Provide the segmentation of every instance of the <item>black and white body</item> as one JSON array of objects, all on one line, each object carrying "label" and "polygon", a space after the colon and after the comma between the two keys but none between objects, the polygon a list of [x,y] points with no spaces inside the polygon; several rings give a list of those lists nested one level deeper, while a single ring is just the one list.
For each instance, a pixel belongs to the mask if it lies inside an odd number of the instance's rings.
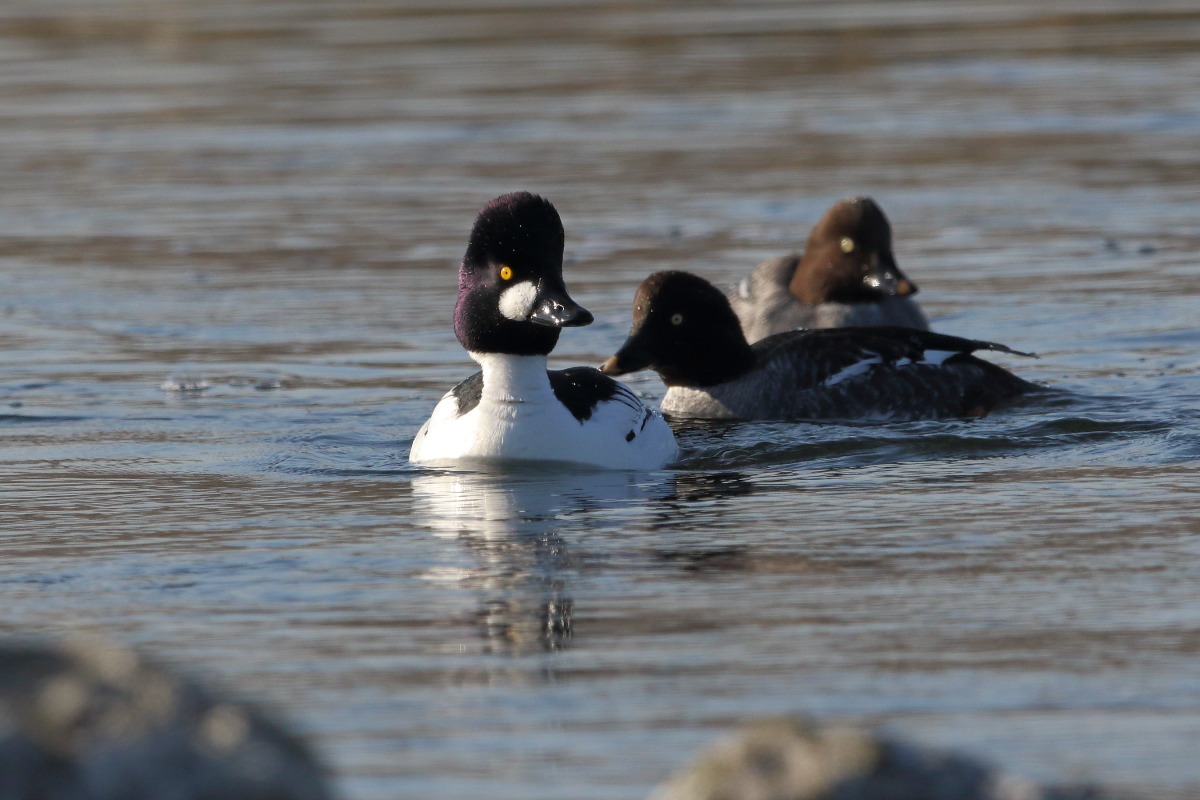
[{"label": "black and white body", "polygon": [[895,326],[928,330],[929,324],[913,296],[919,289],[902,273],[893,256],[891,226],[879,206],[868,197],[858,197],[836,203],[813,228],[803,254],[792,254],[766,260],[729,292],[729,299],[748,341],[755,342],[770,335],[800,328]]},{"label": "black and white body", "polygon": [[546,359],[556,344],[562,327],[588,325],[593,316],[569,297],[562,276],[564,233],[558,213],[548,201],[526,192],[497,197],[477,216],[459,274],[459,292],[454,321],[456,336],[483,371],[464,380],[443,397],[412,443],[410,462],[434,466],[467,466],[509,462],[564,462],[610,469],[659,469],[679,455],[672,432],[660,413],[649,409],[624,385],[588,366],[549,372]]},{"label": "black and white body", "polygon": [[601,368],[610,376],[648,368],[656,370],[668,388],[660,408],[669,415],[695,418],[895,421],[983,415],[997,404],[1039,388],[1000,367],[971,355],[978,349],[1025,355],[1002,345],[907,328],[888,327],[800,330],[773,335],[750,346],[726,297],[706,280],[685,272],[659,272],[644,280],[634,300],[632,329],[626,343]]}]

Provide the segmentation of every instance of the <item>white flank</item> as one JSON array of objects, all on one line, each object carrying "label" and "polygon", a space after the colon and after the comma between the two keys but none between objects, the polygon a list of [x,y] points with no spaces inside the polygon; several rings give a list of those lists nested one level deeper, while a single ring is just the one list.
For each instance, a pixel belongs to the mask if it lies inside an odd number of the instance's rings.
[{"label": "white flank", "polygon": [[531,281],[522,281],[503,291],[499,301],[499,309],[502,315],[511,320],[521,322],[527,321],[534,308],[537,292],[537,286]]}]

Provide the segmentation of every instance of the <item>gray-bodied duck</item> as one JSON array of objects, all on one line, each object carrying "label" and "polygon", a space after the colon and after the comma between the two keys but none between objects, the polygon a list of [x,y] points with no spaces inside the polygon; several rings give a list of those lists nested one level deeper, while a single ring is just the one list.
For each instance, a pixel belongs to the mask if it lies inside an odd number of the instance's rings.
[{"label": "gray-bodied duck", "polygon": [[913,297],[919,289],[900,269],[893,254],[891,225],[878,204],[867,196],[838,201],[814,226],[803,254],[792,254],[766,260],[729,292],[729,300],[749,341],[754,342],[773,334],[797,329],[863,326],[898,326],[928,330],[928,321]]},{"label": "gray-bodied duck", "polygon": [[738,419],[854,420],[896,421],[985,415],[992,407],[1040,387],[972,354],[983,349],[1026,356],[1001,344],[900,327],[835,328],[784,332],[749,345],[727,298],[709,282],[688,272],[668,271],[653,274],[642,283],[634,297],[632,330],[623,346],[601,368],[608,375],[620,375],[647,368],[656,370],[668,388],[660,410],[675,417]]}]

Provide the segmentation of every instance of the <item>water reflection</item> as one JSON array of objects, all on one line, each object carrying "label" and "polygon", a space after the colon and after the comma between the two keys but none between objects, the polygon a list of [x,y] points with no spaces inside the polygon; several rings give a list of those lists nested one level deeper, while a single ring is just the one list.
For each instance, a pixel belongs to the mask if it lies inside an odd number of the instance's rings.
[{"label": "water reflection", "polygon": [[724,500],[729,498],[745,496],[752,493],[754,489],[753,484],[739,471],[718,471],[716,472],[697,472],[681,473],[673,477],[673,489],[668,499],[675,503],[691,503]]},{"label": "water reflection", "polygon": [[469,558],[462,568],[429,574],[430,579],[458,581],[479,593],[473,621],[490,652],[508,654],[558,651],[568,646],[572,640],[574,601],[568,586],[588,556],[577,554],[576,534],[620,527],[630,514],[638,515],[653,484],[646,485],[644,476],[624,473],[530,471],[502,474],[457,472],[422,474],[413,480],[413,519],[437,535],[454,539]]},{"label": "water reflection", "polygon": [[459,472],[421,474],[412,481],[414,522],[458,545],[457,567],[432,570],[425,577],[467,587],[478,595],[469,618],[490,652],[511,655],[558,651],[572,644],[575,600],[571,587],[586,569],[607,564],[613,559],[631,560],[653,570],[714,571],[744,569],[751,554],[741,543],[714,547],[703,536],[704,544],[680,542],[670,532],[671,547],[642,538],[625,542],[626,531],[648,532],[695,524],[707,526],[729,499],[749,494],[754,486],[737,472],[675,473],[655,477],[621,472],[537,471],[502,474]]}]

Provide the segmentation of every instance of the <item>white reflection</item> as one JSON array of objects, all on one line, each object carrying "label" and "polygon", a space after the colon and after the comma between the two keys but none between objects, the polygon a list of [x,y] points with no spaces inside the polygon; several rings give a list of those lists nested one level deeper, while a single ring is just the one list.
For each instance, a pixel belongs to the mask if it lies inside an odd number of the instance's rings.
[{"label": "white reflection", "polygon": [[646,476],[624,472],[568,472],[530,471],[504,474],[458,472],[422,474],[413,480],[413,506],[420,522],[439,535],[465,534],[488,537],[527,535],[558,529],[569,524],[577,528],[613,527],[631,513],[636,513],[653,488],[645,486]]},{"label": "white reflection", "polygon": [[477,591],[479,600],[471,618],[490,651],[509,653],[558,650],[568,646],[573,635],[573,602],[569,586],[586,554],[579,554],[588,533],[628,526],[632,517],[644,517],[648,497],[657,491],[645,476],[619,472],[542,471],[501,474],[459,472],[422,474],[413,480],[413,519],[436,535],[454,539],[468,558],[457,566],[440,566],[426,572],[427,580],[450,581]]}]

